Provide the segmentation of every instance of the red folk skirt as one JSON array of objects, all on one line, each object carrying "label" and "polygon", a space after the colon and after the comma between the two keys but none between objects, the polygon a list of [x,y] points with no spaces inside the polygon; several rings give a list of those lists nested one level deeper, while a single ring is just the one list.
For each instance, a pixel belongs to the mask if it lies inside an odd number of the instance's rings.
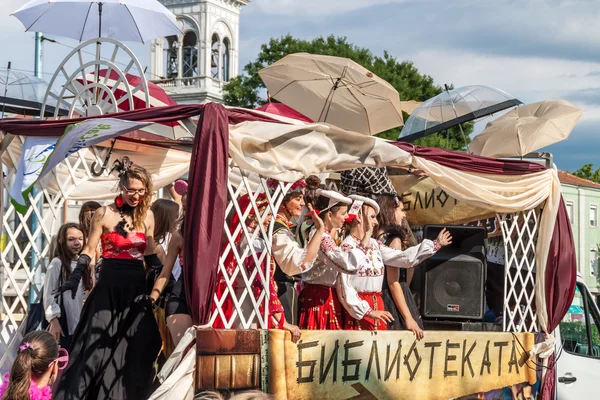
[{"label": "red folk skirt", "polygon": [[320,285],[306,284],[299,297],[299,326],[301,329],[314,330],[342,330],[342,307],[338,299],[335,288]]},{"label": "red folk skirt", "polygon": [[[344,312],[344,330],[388,330],[387,323],[383,321],[374,319],[366,316],[362,319],[358,320],[352,317],[346,312]],[[382,298],[381,292],[359,292],[358,295],[361,299],[367,301],[371,308],[376,311],[384,311],[385,309],[384,302]]]}]

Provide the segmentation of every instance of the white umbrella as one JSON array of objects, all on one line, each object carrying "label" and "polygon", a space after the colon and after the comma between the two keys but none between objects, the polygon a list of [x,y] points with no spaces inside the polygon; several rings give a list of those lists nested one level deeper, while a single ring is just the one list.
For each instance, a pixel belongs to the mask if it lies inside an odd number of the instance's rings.
[{"label": "white umbrella", "polygon": [[504,157],[522,156],[567,138],[583,113],[582,109],[565,100],[548,100],[518,107],[488,124],[482,132],[475,136],[469,147],[469,152],[478,155],[495,158]]},{"label": "white umbrella", "polygon": [[144,42],[159,37],[182,34],[177,24],[175,15],[156,0],[31,0],[12,14],[22,22],[27,31],[37,31],[84,41],[99,37],[104,37],[122,41]]}]

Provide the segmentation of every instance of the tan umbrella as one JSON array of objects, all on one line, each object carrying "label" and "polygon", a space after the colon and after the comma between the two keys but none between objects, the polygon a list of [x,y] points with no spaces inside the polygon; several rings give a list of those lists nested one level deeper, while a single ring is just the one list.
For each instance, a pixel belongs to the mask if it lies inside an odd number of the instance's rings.
[{"label": "tan umbrella", "polygon": [[549,100],[518,107],[495,120],[487,124],[486,128],[479,134],[475,136],[469,147],[469,152],[478,155],[497,158],[502,157],[522,156],[567,138],[584,111],[570,102],[563,100]]},{"label": "tan umbrella", "polygon": [[329,123],[345,129],[370,135],[403,125],[402,110],[399,94],[394,87],[355,62],[346,58],[299,53],[287,56],[258,72],[272,97],[316,121]]},{"label": "tan umbrella", "polygon": [[401,107],[402,111],[410,115],[423,103],[413,100],[409,100],[407,101],[401,101]]}]

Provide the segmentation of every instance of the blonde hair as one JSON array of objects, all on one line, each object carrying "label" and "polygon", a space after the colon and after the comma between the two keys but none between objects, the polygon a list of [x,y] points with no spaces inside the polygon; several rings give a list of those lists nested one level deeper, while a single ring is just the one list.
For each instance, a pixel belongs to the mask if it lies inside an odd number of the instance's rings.
[{"label": "blonde hair", "polygon": [[121,172],[119,182],[119,188],[124,191],[126,190],[128,181],[135,179],[140,180],[144,186],[145,190],[145,195],[140,197],[140,202],[138,206],[133,209],[132,217],[132,221],[135,228],[139,229],[143,227],[143,223],[147,212],[150,208],[152,199],[153,187],[151,177],[145,168],[132,164]]}]

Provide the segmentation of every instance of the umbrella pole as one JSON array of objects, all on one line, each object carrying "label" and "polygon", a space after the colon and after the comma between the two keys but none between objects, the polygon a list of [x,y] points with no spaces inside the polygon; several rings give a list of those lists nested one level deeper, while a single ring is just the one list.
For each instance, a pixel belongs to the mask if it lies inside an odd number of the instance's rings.
[{"label": "umbrella pole", "polygon": [[[320,116],[318,122],[326,122],[328,114],[330,110],[331,105],[333,101],[333,97],[340,83],[342,78],[338,78],[335,83],[330,92],[326,100],[326,102],[324,106]],[[325,114],[322,121],[321,120],[322,115],[323,117],[323,112],[325,112]]]},{"label": "umbrella pole", "polygon": [[[9,83],[9,78],[11,66],[11,61],[9,61],[7,67],[7,72],[5,86],[4,95],[5,100],[7,96],[8,85]],[[2,111],[1,116],[0,118],[4,118],[5,109],[6,105],[6,99],[3,103],[2,107]]]},{"label": "umbrella pole", "polygon": [[[102,12],[103,2],[98,2],[99,24],[99,28],[98,39],[101,38],[102,22]],[[96,59],[98,62],[101,58],[101,44],[100,40],[98,40],[96,46]],[[99,63],[95,63],[95,71],[96,83],[99,83],[100,79],[99,73],[100,71],[100,67]],[[94,95],[92,100],[94,105],[99,103],[97,97],[99,93],[99,88],[95,86],[94,91]]]},{"label": "umbrella pole", "polygon": [[[466,147],[467,143],[466,137],[462,128],[462,124],[458,124],[460,130],[464,140],[465,145]],[[450,95],[449,95],[449,99],[452,106],[452,108],[455,114],[455,117],[458,118],[457,112],[455,108],[455,106]],[[447,142],[447,148],[448,150],[449,140],[449,131],[448,129]],[[449,88],[448,87],[446,83],[445,86],[444,84],[447,93],[449,94]]]}]

